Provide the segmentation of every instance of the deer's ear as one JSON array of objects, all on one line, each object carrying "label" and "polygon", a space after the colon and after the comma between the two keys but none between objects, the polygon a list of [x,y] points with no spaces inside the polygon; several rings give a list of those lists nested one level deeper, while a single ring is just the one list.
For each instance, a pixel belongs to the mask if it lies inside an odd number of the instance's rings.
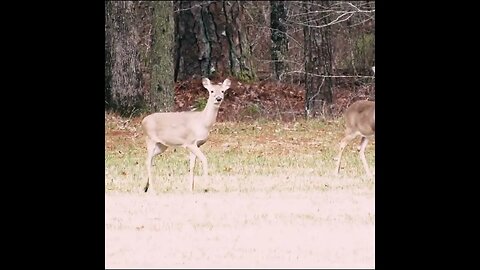
[{"label": "deer's ear", "polygon": [[224,80],[223,85],[224,88],[227,89],[231,86],[231,82],[228,78]]},{"label": "deer's ear", "polygon": [[211,85],[211,83],[209,79],[207,78],[203,78],[202,81],[203,86],[206,88]]}]

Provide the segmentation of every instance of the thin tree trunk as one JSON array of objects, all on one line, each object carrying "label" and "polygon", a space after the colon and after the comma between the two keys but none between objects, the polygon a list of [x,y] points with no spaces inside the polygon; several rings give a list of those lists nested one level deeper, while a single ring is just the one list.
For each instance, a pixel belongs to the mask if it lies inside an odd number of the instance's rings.
[{"label": "thin tree trunk", "polygon": [[112,66],[111,53],[112,45],[111,32],[112,24],[111,9],[112,9],[110,1],[105,1],[105,109],[109,109],[113,106],[111,105],[112,101],[111,86],[112,72],[111,68]]},{"label": "thin tree trunk", "polygon": [[[310,4],[312,1],[304,2],[304,10],[306,14],[306,21],[311,24],[304,27],[305,59],[305,85],[306,89],[305,98],[305,112],[306,116],[313,116],[319,113],[325,116],[330,114],[329,105],[333,102],[332,77],[332,56],[331,35],[330,26],[324,26],[329,24],[331,20],[329,16],[323,16],[322,20],[316,20],[312,19],[310,14],[313,14],[321,8],[328,8],[329,4],[328,1],[321,1],[322,7]],[[318,27],[323,25],[323,27]]]},{"label": "thin tree trunk", "polygon": [[[331,44],[332,37],[331,32],[332,26],[328,26],[320,28],[321,44],[320,48],[321,54],[321,64],[323,64],[323,69],[322,73],[326,76],[325,79],[325,83],[323,89],[321,89],[323,99],[328,105],[332,104],[333,100],[333,88],[332,77],[333,73],[332,70],[332,62],[333,58],[332,55],[332,42]],[[329,25],[331,21],[330,16],[324,16],[322,21],[323,25]],[[330,5],[329,1],[321,1],[324,6],[328,9]]]},{"label": "thin tree trunk", "polygon": [[[304,43],[305,83],[305,116],[308,118],[314,115],[315,104],[317,93],[315,72],[317,64],[317,47],[314,28],[306,24],[303,26],[304,36]],[[303,5],[304,12],[306,15],[306,23],[311,21],[310,11],[312,8],[308,2],[304,2]]]},{"label": "thin tree trunk", "polygon": [[271,9],[271,37],[272,43],[271,52],[271,56],[273,64],[273,70],[275,78],[279,80],[281,75],[285,72],[286,67],[286,63],[288,48],[288,40],[286,34],[286,24],[285,26],[287,12],[286,14],[285,2],[281,1],[270,1]]}]

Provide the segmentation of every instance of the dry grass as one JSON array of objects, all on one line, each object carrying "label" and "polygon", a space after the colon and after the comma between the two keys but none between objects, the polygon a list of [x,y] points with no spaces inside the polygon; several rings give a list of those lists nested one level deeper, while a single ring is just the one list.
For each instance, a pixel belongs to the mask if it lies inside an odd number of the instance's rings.
[{"label": "dry grass", "polygon": [[[144,164],[145,148],[139,126],[140,119],[122,119],[106,114],[105,188],[105,223],[106,229],[105,250],[106,268],[115,268],[251,268],[330,268],[335,267],[358,268],[374,268],[374,235],[375,217],[373,180],[365,178],[355,145],[350,145],[345,151],[341,178],[333,176],[334,163],[332,159],[343,134],[342,122],[301,121],[293,123],[269,122],[234,123],[216,123],[210,139],[202,148],[209,161],[210,175],[208,179],[196,176],[196,191],[190,192],[188,188],[188,158],[185,149],[168,149],[164,155],[156,157],[154,171],[155,181],[147,194],[142,191],[146,178]],[[374,144],[370,144],[365,153],[374,171]],[[201,173],[201,166],[197,165],[197,176]]]}]

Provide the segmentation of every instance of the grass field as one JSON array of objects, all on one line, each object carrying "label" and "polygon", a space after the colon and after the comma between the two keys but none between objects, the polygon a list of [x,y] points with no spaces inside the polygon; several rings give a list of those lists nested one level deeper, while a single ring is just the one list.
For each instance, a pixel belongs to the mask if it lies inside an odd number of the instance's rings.
[{"label": "grass field", "polygon": [[[105,259],[107,268],[163,268],[167,267],[196,268],[248,268],[252,267],[325,268],[337,267],[350,268],[373,268],[375,256],[375,195],[374,180],[366,178],[356,149],[360,139],[356,140],[345,149],[340,177],[334,175],[334,157],[343,134],[343,123],[339,121],[304,120],[290,123],[263,121],[245,123],[217,122],[211,132],[209,140],[202,148],[209,161],[209,178],[202,177],[201,164],[197,160],[195,190],[190,192],[188,177],[188,152],[182,148],[168,150],[155,158],[153,170],[154,180],[148,193],[142,192],[146,181],[144,137],[140,128],[140,119],[126,119],[106,114],[105,123]],[[374,172],[374,141],[366,149],[367,160]]]}]

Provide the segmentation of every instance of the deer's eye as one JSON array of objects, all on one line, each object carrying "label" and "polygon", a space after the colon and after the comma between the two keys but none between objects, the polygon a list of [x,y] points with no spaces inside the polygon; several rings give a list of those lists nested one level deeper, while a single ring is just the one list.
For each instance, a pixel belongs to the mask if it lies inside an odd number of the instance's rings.
[{"label": "deer's eye", "polygon": [[220,91],[223,93],[226,91],[224,90]]},{"label": "deer's eye", "polygon": [[213,90],[209,92],[213,94],[215,92]]}]

